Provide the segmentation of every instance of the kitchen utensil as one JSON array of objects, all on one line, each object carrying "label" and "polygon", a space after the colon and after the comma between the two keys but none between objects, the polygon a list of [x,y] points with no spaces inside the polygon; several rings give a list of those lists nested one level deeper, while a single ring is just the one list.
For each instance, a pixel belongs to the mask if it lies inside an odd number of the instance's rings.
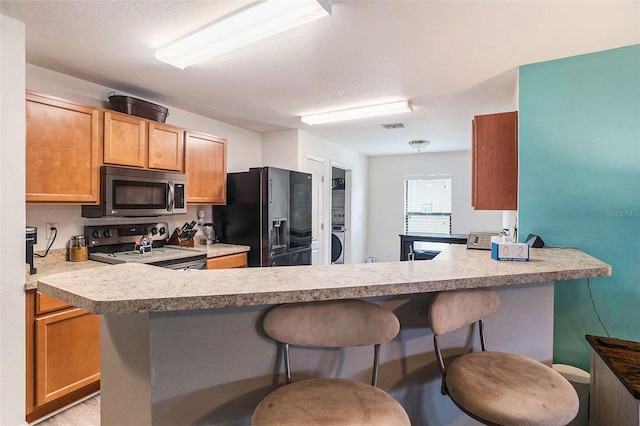
[{"label": "kitchen utensil", "polygon": [[213,224],[211,223],[205,223],[201,226],[202,230],[202,231],[205,236],[207,240],[207,242],[213,243],[214,242],[216,237],[215,228]]}]

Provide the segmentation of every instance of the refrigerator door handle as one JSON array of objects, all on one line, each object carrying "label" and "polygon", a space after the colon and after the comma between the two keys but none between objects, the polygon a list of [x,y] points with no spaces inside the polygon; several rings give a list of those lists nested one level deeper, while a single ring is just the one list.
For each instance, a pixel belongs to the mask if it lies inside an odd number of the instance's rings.
[{"label": "refrigerator door handle", "polygon": [[269,179],[269,186],[268,191],[269,197],[268,201],[271,205],[272,202],[273,192],[273,180],[271,179]]}]

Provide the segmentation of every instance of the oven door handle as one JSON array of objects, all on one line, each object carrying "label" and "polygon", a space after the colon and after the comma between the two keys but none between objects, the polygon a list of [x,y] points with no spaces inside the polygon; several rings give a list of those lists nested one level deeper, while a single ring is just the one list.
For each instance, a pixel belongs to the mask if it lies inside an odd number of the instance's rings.
[{"label": "oven door handle", "polygon": [[198,270],[206,269],[207,263],[207,259],[207,258],[190,261],[179,262],[172,264],[164,264],[161,262],[154,264],[154,266],[159,266],[170,269],[183,271]]}]

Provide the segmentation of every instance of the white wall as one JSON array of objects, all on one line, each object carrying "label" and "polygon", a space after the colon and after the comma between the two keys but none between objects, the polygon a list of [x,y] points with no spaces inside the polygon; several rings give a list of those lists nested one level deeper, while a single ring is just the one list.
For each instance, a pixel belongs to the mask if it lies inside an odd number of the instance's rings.
[{"label": "white wall", "polygon": [[347,173],[350,197],[345,202],[346,206],[345,263],[364,263],[367,256],[367,241],[368,235],[367,220],[367,204],[369,187],[368,176],[368,164],[367,157],[357,152],[317,137],[303,131],[299,131],[299,163],[301,168],[309,155],[325,159],[325,197],[324,217],[325,229],[325,258],[330,260],[331,214],[330,208],[332,167],[336,166],[351,171]]},{"label": "white wall", "polygon": [[[169,110],[167,123],[192,130],[227,138],[227,168],[229,172],[242,171],[262,165],[262,138],[261,134],[168,106]],[[108,93],[114,89],[99,85],[39,67],[26,64],[26,89],[90,105],[108,108]],[[58,223],[58,236],[51,248],[64,248],[72,235],[83,234],[83,226],[110,223],[131,223],[132,219],[82,219],[80,206],[62,206],[32,205],[26,206],[26,220],[29,225],[38,227],[38,243],[34,249],[45,250],[49,242],[45,238],[45,223]],[[174,218],[164,217],[159,220],[169,222],[170,229],[197,218],[197,210],[204,208],[207,212],[206,220],[211,220],[211,206],[190,206],[186,215],[179,215]],[[149,222],[149,219],[142,219],[142,223]],[[128,94],[119,91],[118,94]]]},{"label": "white wall", "polygon": [[275,167],[292,170],[300,170],[298,162],[298,130],[287,130],[272,133],[262,134],[262,165]]},{"label": "white wall", "polygon": [[452,233],[466,234],[472,230],[502,230],[502,211],[474,211],[471,206],[471,154],[468,150],[459,152],[427,153],[391,156],[370,157],[368,177],[370,188],[368,212],[369,218],[368,236],[368,256],[374,256],[377,261],[398,261],[400,254],[400,242],[399,235],[404,232],[404,181],[407,176],[438,174],[452,174]]},{"label": "white wall", "polygon": [[25,298],[24,294],[25,272],[25,203],[24,163],[25,155],[25,100],[24,96],[25,84],[25,25],[8,17],[0,15],[0,213],[0,234],[2,238],[0,251],[0,425],[25,424]]}]

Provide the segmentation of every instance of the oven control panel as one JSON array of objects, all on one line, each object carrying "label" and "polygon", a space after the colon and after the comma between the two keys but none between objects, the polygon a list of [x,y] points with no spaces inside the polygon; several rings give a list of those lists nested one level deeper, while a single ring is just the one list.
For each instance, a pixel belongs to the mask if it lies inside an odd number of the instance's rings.
[{"label": "oven control panel", "polygon": [[146,236],[154,240],[166,240],[170,237],[168,223],[164,222],[156,223],[132,224],[115,224],[92,226],[84,226],[84,233],[89,247],[93,247],[118,244],[133,243],[142,236]]}]

